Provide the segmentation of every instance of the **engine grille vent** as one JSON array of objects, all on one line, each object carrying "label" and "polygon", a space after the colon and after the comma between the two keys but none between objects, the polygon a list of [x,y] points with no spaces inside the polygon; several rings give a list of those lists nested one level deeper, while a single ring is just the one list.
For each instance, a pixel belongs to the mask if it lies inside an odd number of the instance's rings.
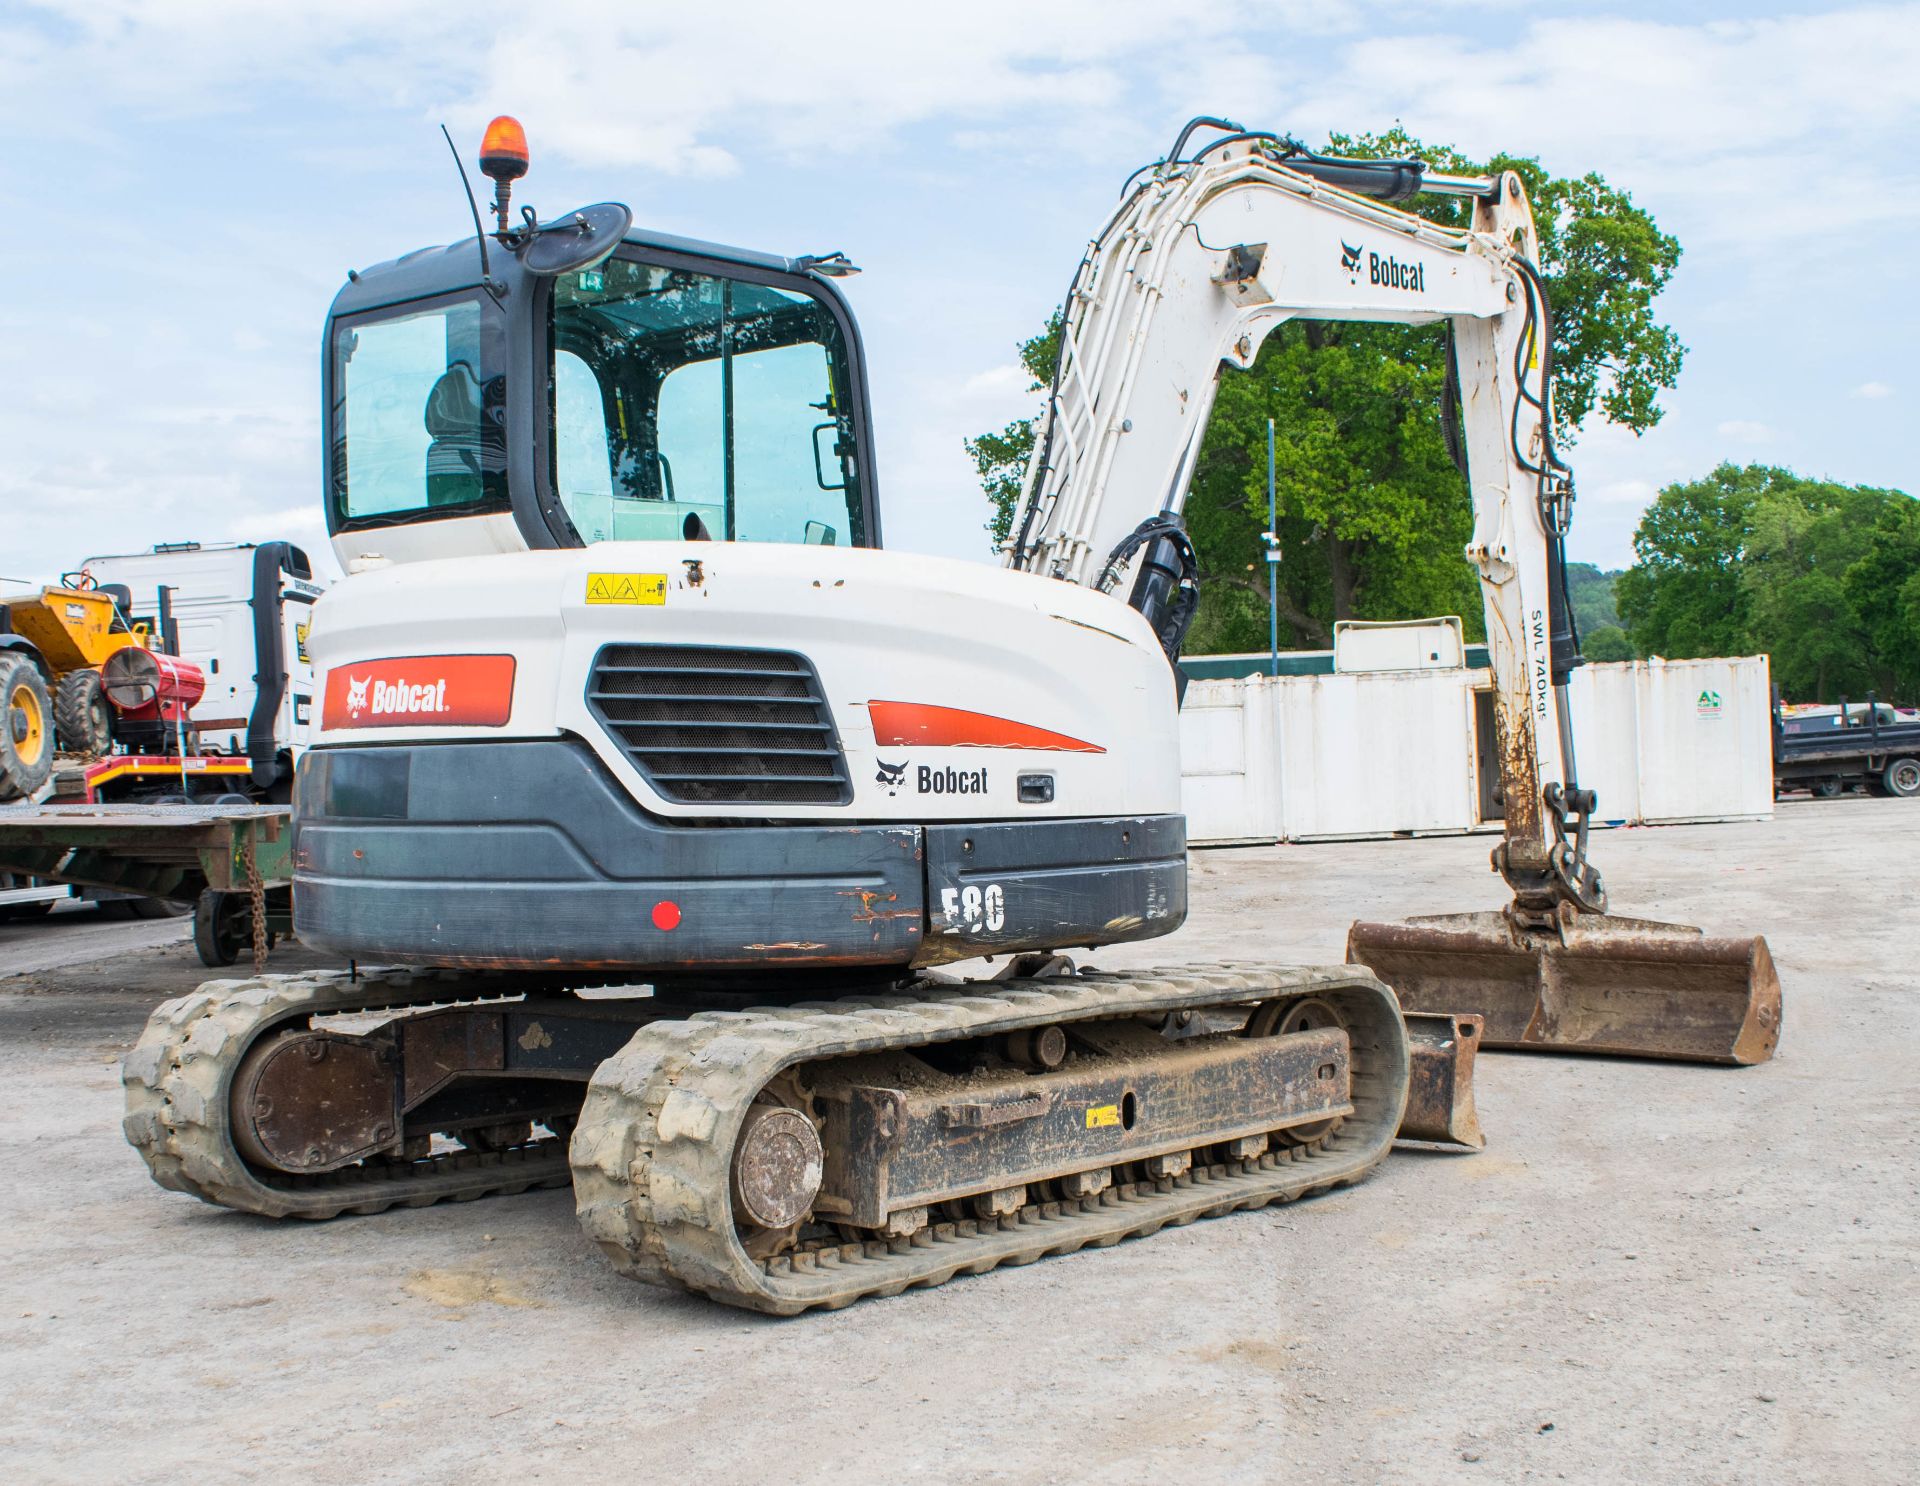
[{"label": "engine grille vent", "polygon": [[747,648],[614,644],[602,647],[594,661],[587,697],[592,713],[654,787],[667,799],[689,803],[844,804],[853,797],[845,761],[823,692],[809,660],[797,653]]}]

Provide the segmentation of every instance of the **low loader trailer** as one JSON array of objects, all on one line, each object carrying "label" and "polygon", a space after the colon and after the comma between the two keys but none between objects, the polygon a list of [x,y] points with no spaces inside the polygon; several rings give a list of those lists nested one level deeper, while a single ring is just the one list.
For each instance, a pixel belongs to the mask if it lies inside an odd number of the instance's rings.
[{"label": "low loader trailer", "polygon": [[291,812],[286,806],[231,799],[225,803],[57,803],[0,806],[0,873],[178,905],[194,914],[194,941],[202,962],[211,967],[231,966],[245,958],[261,970],[276,939],[291,932]]}]

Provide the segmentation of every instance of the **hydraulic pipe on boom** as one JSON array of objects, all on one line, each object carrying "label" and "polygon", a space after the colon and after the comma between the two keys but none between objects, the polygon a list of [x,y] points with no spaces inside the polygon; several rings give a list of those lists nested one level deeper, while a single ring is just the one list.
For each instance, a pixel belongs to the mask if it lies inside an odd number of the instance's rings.
[{"label": "hydraulic pipe on boom", "polygon": [[[1353,925],[1347,955],[1392,983],[1408,1010],[1483,1014],[1487,1044],[1747,1063],[1770,1057],[1780,1029],[1780,989],[1764,939],[1714,939],[1691,927],[1610,917],[1603,880],[1587,858],[1595,795],[1578,784],[1567,683],[1581,660],[1566,587],[1564,546],[1573,502],[1573,477],[1552,444],[1551,313],[1530,206],[1519,176],[1463,177],[1428,174],[1418,161],[1331,160],[1278,137],[1209,120],[1189,125],[1169,158],[1137,178],[1082,260],[1065,303],[1060,351],[1005,555],[1006,565],[1113,592],[1132,574],[1131,602],[1151,620],[1173,662],[1198,599],[1199,571],[1180,517],[1223,368],[1249,369],[1265,337],[1291,318],[1451,325],[1475,532],[1466,554],[1480,576],[1492,673],[1505,829],[1492,861],[1513,892],[1504,911]],[[1470,227],[1448,227],[1385,205],[1424,192],[1471,199]],[[1201,127],[1224,133],[1186,159],[1180,153]]]}]

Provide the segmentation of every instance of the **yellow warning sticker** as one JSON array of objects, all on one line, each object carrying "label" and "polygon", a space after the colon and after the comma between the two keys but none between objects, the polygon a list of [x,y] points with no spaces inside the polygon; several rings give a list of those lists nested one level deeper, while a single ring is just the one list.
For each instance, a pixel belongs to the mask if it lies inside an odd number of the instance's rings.
[{"label": "yellow warning sticker", "polygon": [[295,627],[297,656],[301,662],[309,662],[307,645],[310,628],[310,623],[299,623]]},{"label": "yellow warning sticker", "polygon": [[1113,1103],[1088,1107],[1085,1112],[1085,1124],[1088,1129],[1119,1126],[1121,1122],[1119,1107]]},{"label": "yellow warning sticker", "polygon": [[589,605],[664,605],[667,575],[661,573],[589,573],[584,601]]}]

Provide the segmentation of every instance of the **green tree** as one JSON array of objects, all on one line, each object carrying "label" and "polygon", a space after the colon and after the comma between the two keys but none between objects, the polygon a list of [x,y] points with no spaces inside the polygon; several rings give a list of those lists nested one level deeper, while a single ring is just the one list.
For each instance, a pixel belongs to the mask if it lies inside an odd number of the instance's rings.
[{"label": "green tree", "polygon": [[[1202,568],[1202,604],[1187,643],[1193,653],[1262,648],[1267,637],[1265,530],[1267,420],[1275,422],[1282,553],[1279,577],[1283,644],[1325,646],[1335,620],[1460,613],[1477,639],[1482,623],[1477,581],[1461,555],[1473,525],[1468,490],[1448,451],[1440,416],[1448,362],[1447,329],[1295,320],[1270,335],[1249,371],[1225,372],[1185,510]],[[1419,156],[1434,170],[1467,174],[1512,169],[1521,176],[1533,202],[1553,317],[1556,437],[1569,446],[1581,421],[1594,413],[1642,433],[1660,420],[1659,393],[1677,380],[1684,348],[1654,316],[1653,301],[1679,261],[1679,243],[1602,177],[1553,178],[1535,160],[1505,155],[1475,163],[1451,149],[1427,147],[1399,128],[1379,135],[1332,136],[1330,152],[1367,157]],[[966,441],[995,512],[988,528],[1004,540],[1032,446],[1031,419]],[[1058,353],[1058,314],[1045,330],[1021,347],[1021,359],[1043,391]],[[1465,225],[1472,207],[1461,198],[1421,195],[1408,208],[1443,224]]]},{"label": "green tree", "polygon": [[[997,544],[1005,542],[1010,534],[1011,522],[1034,446],[1035,418],[1013,420],[1004,429],[964,440],[965,451],[973,460],[994,512],[986,525]],[[1038,394],[1050,387],[1059,353],[1063,314],[1057,309],[1041,332],[1018,347],[1020,363],[1032,379],[1028,391]]]},{"label": "green tree", "polygon": [[1636,658],[1636,653],[1625,631],[1617,623],[1599,626],[1582,634],[1582,650],[1586,659],[1597,662],[1629,661]]},{"label": "green tree", "polygon": [[1789,699],[1826,701],[1876,690],[1895,696],[1913,687],[1915,642],[1920,636],[1920,520],[1914,500],[1897,491],[1811,480],[1774,466],[1723,464],[1702,480],[1668,486],[1649,506],[1633,539],[1638,562],[1619,578],[1616,594],[1633,643],[1642,653],[1678,657],[1767,652],[1775,680]]},{"label": "green tree", "polygon": [[1740,570],[1763,471],[1723,464],[1702,480],[1666,487],[1645,510],[1634,537],[1636,564],[1621,574],[1615,586],[1617,605],[1631,641],[1640,654],[1677,658],[1742,653],[1749,630],[1749,606]]},{"label": "green tree", "polygon": [[1844,585],[1867,641],[1875,685],[1882,696],[1920,702],[1920,501],[1887,501],[1867,536],[1865,551],[1847,570]]}]

